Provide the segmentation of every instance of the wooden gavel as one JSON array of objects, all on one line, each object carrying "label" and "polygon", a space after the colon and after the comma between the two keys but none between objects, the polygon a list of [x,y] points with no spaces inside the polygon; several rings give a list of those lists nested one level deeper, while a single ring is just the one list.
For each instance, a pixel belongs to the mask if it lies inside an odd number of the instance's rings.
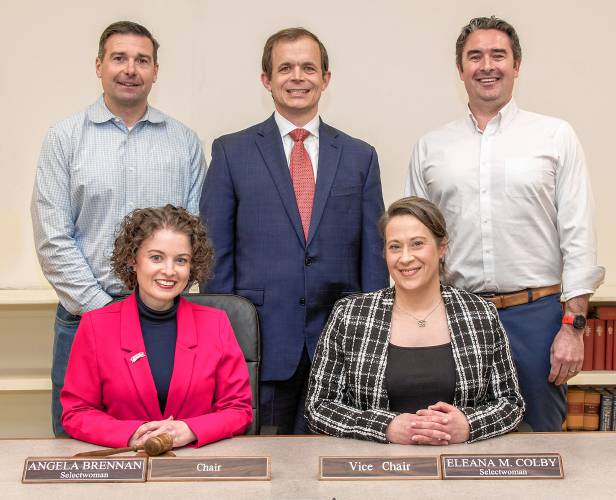
[{"label": "wooden gavel", "polygon": [[121,453],[130,452],[135,452],[143,450],[149,456],[158,456],[173,449],[173,438],[168,433],[164,433],[157,436],[151,437],[146,440],[143,446],[137,446],[118,448],[111,448],[100,450],[79,453],[74,455],[73,457],[104,457]]}]

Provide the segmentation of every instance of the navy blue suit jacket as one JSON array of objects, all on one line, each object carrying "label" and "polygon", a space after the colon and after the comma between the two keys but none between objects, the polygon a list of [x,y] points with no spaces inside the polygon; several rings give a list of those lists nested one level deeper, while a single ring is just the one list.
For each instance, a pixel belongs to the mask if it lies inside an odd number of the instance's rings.
[{"label": "navy blue suit jacket", "polygon": [[259,314],[262,340],[261,380],[286,380],[295,373],[305,344],[312,359],[319,336],[335,302],[345,295],[376,290],[388,286],[389,280],[383,256],[383,246],[376,224],[384,209],[377,154],[374,148],[321,122],[319,132],[319,154],[316,187],[309,236],[305,239],[279,130],[272,115],[268,120],[245,130],[218,138],[213,144],[211,162],[204,185],[200,205],[201,215],[215,248],[214,277],[201,287],[204,292],[233,293],[246,297],[254,303]]}]

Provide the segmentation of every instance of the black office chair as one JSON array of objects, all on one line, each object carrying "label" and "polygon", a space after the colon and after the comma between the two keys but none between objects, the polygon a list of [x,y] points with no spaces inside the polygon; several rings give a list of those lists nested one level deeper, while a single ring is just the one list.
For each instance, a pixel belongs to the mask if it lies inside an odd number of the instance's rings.
[{"label": "black office chair", "polygon": [[254,305],[248,300],[242,297],[230,294],[184,294],[183,297],[187,300],[202,305],[224,310],[227,314],[239,345],[242,350],[248,367],[252,396],[253,422],[245,434],[258,434],[259,424],[259,380],[260,358],[260,337],[258,316]]}]

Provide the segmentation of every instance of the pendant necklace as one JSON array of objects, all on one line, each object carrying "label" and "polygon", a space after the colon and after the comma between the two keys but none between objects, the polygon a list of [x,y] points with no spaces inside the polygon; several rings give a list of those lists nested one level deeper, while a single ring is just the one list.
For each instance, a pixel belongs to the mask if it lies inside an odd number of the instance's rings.
[{"label": "pendant necklace", "polygon": [[397,310],[404,314],[412,317],[417,322],[417,326],[424,329],[427,325],[427,320],[434,312],[438,308],[441,303],[440,298],[439,300],[432,310],[422,319],[418,318],[410,312],[403,309],[399,305],[395,303],[394,305]]}]

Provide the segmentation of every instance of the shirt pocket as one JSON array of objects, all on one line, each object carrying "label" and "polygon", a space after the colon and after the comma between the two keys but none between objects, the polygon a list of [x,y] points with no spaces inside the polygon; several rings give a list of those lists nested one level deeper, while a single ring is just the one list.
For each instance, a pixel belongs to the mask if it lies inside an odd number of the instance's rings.
[{"label": "shirt pocket", "polygon": [[505,190],[507,196],[515,198],[535,198],[539,197],[541,193],[546,191],[550,192],[553,190],[554,178],[553,162],[548,158],[536,157],[534,158],[513,158],[505,160]]}]

